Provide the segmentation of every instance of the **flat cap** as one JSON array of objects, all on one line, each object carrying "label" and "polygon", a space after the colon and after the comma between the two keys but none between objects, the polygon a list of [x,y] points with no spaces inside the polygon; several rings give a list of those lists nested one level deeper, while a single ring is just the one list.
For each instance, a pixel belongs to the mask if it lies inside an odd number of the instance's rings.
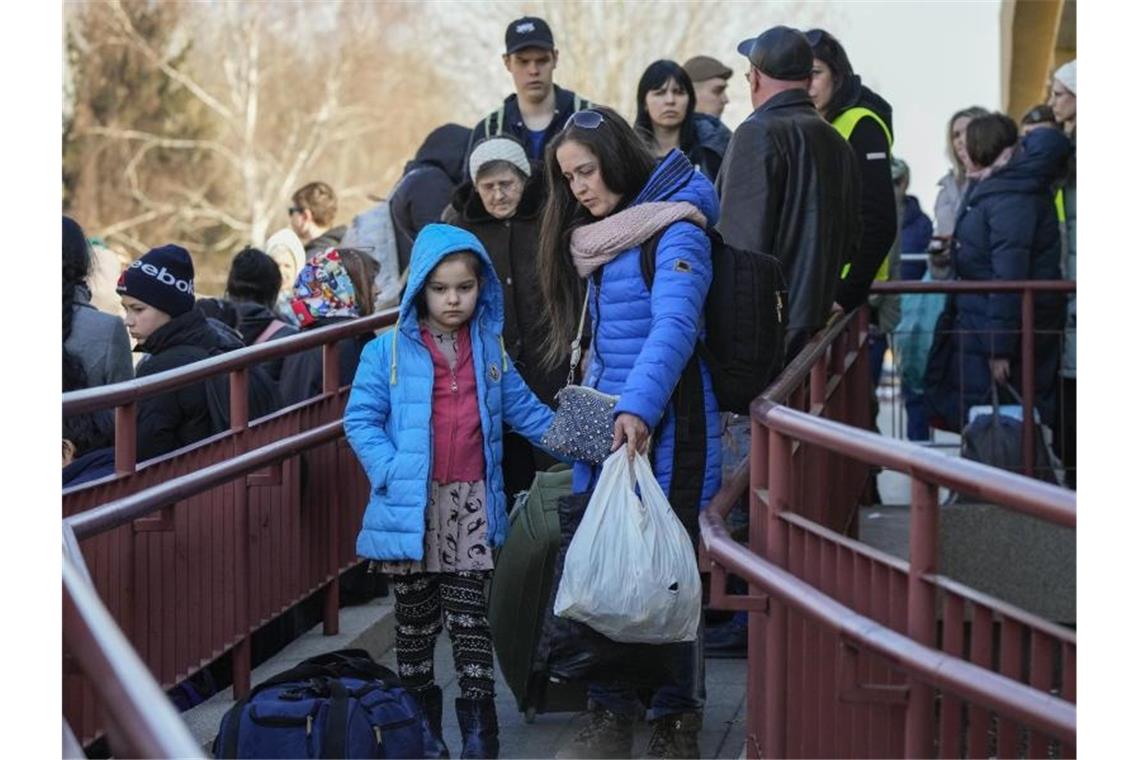
[{"label": "flat cap", "polygon": [[733,71],[718,60],[709,56],[699,55],[691,58],[684,63],[683,67],[694,83],[718,77],[727,80],[732,76]]},{"label": "flat cap", "polygon": [[770,28],[756,37],[744,40],[738,46],[738,52],[746,56],[755,67],[766,75],[778,80],[802,80],[810,77],[813,63],[813,55],[811,47],[803,32],[783,25]]}]

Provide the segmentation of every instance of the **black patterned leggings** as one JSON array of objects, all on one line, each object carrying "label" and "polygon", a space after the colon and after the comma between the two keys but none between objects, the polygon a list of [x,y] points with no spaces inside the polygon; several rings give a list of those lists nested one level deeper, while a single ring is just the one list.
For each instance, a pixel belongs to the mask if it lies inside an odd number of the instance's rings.
[{"label": "black patterned leggings", "polygon": [[414,691],[426,688],[434,683],[434,649],[441,626],[441,611],[452,645],[456,671],[462,697],[468,699],[485,699],[494,697],[494,662],[484,589],[487,572],[423,573],[394,577],[396,628],[396,651],[399,674],[406,688]]}]

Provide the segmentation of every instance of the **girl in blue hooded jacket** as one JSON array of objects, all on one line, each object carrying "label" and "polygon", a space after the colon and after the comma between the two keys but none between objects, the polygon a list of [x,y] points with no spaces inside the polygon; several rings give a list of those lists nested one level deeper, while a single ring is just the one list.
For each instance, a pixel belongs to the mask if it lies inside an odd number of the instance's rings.
[{"label": "girl in blue hooded jacket", "polygon": [[394,330],[371,341],[363,352],[344,416],[345,433],[369,478],[372,490],[357,543],[358,555],[381,562],[381,569],[394,575],[398,671],[404,684],[424,707],[437,745],[427,756],[447,756],[441,733],[442,696],[433,676],[433,652],[443,616],[451,640],[461,692],[455,707],[463,739],[462,757],[497,757],[498,749],[492,646],[486,611],[485,581],[493,567],[492,550],[506,539],[507,519],[502,470],[503,422],[536,445],[553,420],[553,412],[536,398],[512,364],[502,343],[503,293],[487,251],[473,234],[450,225],[435,224],[423,228],[413,247],[408,283]]}]

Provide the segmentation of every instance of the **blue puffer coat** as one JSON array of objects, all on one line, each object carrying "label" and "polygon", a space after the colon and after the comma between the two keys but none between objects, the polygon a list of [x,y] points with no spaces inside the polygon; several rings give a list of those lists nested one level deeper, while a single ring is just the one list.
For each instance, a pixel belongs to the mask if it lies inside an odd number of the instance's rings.
[{"label": "blue puffer coat", "polygon": [[510,361],[501,341],[504,311],[502,290],[488,255],[474,234],[442,223],[425,226],[413,245],[408,282],[395,329],[371,341],[363,351],[344,416],[345,433],[369,478],[371,494],[357,542],[357,555],[374,560],[423,559],[425,510],[432,473],[432,392],[434,372],[431,354],[422,341],[415,302],[430,273],[446,255],[464,250],[476,253],[482,262],[480,293],[470,327],[483,440],[488,538],[492,546],[501,546],[508,530],[502,472],[503,422],[536,444],[553,419],[553,412],[534,396]]},{"label": "blue puffer coat", "polygon": [[[584,384],[620,396],[614,415],[629,412],[641,418],[656,435],[652,467],[663,490],[669,495],[674,463],[675,411],[669,400],[703,330],[703,308],[712,277],[711,244],[703,230],[688,222],[676,222],[665,231],[658,244],[652,293],[647,288],[641,267],[640,245],[624,251],[589,278],[589,305],[593,326],[593,355]],[[632,205],[653,201],[686,201],[698,207],[712,227],[719,218],[719,202],[713,185],[676,149],[664,158]],[[721,466],[719,415],[708,369],[701,361],[706,447],[699,506],[703,507],[719,487]],[[595,480],[598,469],[576,462],[573,477],[574,492],[586,491]],[[680,515],[691,528],[696,516]]]},{"label": "blue puffer coat", "polygon": [[[958,280],[1060,280],[1061,241],[1051,186],[1063,171],[1073,146],[1058,130],[1040,129],[1025,135],[1009,163],[967,190],[955,223],[953,258]],[[972,405],[989,403],[991,378],[988,361],[991,357],[1011,359],[1011,385],[1020,387],[1021,295],[1013,294],[958,294],[951,301],[955,312],[954,331],[961,331],[956,355],[938,386],[928,387],[927,393],[937,413],[951,420],[961,420]],[[1053,394],[1060,355],[1059,332],[1064,324],[1064,296],[1046,293],[1035,296],[1035,378],[1037,409],[1048,425],[1053,417]]]}]

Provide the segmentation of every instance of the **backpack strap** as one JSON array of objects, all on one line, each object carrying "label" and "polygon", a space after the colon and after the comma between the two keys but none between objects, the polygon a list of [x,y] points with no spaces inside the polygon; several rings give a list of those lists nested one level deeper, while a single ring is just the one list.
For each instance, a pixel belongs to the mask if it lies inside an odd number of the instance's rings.
[{"label": "backpack strap", "polygon": [[286,323],[275,318],[261,333],[252,345],[257,345],[266,342],[282,329],[288,326]]}]

